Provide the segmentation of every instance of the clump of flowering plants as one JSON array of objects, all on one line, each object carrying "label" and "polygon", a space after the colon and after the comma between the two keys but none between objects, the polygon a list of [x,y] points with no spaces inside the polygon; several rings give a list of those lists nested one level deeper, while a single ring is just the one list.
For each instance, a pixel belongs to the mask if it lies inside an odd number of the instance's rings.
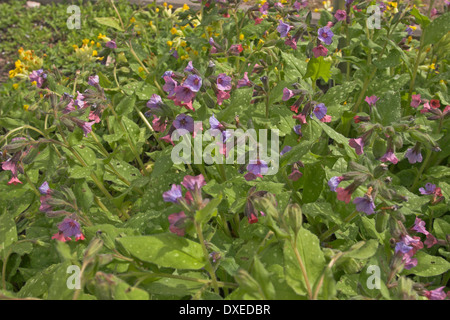
[{"label": "clump of flowering plants", "polygon": [[[346,1],[343,9],[312,10],[307,1],[266,1],[254,2],[204,0],[195,8],[153,4],[134,10],[112,2],[95,19],[97,36],[61,44],[77,67],[53,64],[46,55],[22,49],[1,96],[0,248],[2,280],[0,288],[1,297],[68,299],[397,299],[448,300],[450,227],[449,202],[450,197],[449,142],[450,95],[446,84],[449,78],[450,16],[447,4],[437,9],[432,5],[419,9],[405,1]],[[75,289],[67,284],[67,269],[74,266],[80,268],[80,286]],[[270,140],[271,159],[264,156],[265,144]],[[242,149],[244,157],[233,158],[237,149]],[[181,139],[188,147],[180,157]],[[254,150],[245,141],[256,140]]]}]

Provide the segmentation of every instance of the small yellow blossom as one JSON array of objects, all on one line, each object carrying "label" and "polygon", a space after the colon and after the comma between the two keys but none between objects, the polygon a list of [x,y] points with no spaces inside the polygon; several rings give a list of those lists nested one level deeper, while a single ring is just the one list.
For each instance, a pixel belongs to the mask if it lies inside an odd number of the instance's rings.
[{"label": "small yellow blossom", "polygon": [[244,34],[241,33],[239,36],[239,38],[241,41],[244,40],[245,37]]},{"label": "small yellow blossom", "polygon": [[35,81],[34,81],[30,83],[34,86],[37,86],[37,82]]},{"label": "small yellow blossom", "polygon": [[160,11],[159,8],[156,8],[155,11],[156,12],[158,13]]},{"label": "small yellow blossom", "polygon": [[133,17],[131,18],[130,19],[130,23],[135,23],[136,21],[137,20]]},{"label": "small yellow blossom", "polygon": [[167,40],[167,45],[171,47],[173,46],[173,42],[169,40],[168,42]]},{"label": "small yellow blossom", "polygon": [[182,5],[184,6],[182,7],[183,11],[186,11],[190,9],[190,8],[186,3]]},{"label": "small yellow blossom", "polygon": [[13,89],[16,90],[18,89],[19,85],[18,83],[14,83],[13,85]]},{"label": "small yellow blossom", "polygon": [[92,56],[94,56],[94,57],[98,55],[98,53],[95,49],[94,51],[93,49]]},{"label": "small yellow blossom", "polygon": [[167,7],[167,3],[165,1],[163,4],[164,7]]},{"label": "small yellow blossom", "polygon": [[23,109],[27,111],[29,109],[29,105],[25,105],[27,104],[23,105]]},{"label": "small yellow blossom", "polygon": [[173,8],[173,5],[169,5],[168,8],[171,9]]},{"label": "small yellow blossom", "polygon": [[170,31],[172,34],[173,35],[177,34],[177,29],[173,27],[172,27]]}]

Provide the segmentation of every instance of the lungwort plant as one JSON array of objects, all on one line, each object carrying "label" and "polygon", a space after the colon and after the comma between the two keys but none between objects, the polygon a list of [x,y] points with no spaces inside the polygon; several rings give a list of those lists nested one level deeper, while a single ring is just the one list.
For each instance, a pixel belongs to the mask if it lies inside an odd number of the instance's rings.
[{"label": "lungwort plant", "polygon": [[449,80],[450,18],[448,1],[439,7],[421,5],[421,1],[346,1],[342,8],[313,10],[308,1],[252,2],[204,0],[195,8],[151,4],[137,9],[123,2],[103,1],[80,10],[81,30],[57,29],[65,36],[55,43],[57,49],[44,52],[40,44],[23,43],[7,81],[1,88],[0,115],[2,156],[0,178],[0,297],[7,298],[83,299],[448,299],[450,227],[450,134]]}]

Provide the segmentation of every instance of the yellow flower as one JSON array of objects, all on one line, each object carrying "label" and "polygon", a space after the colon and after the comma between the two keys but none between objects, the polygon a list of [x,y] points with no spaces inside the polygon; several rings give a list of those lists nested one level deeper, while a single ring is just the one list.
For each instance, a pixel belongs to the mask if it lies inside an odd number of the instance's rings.
[{"label": "yellow flower", "polygon": [[94,56],[94,57],[98,55],[98,53],[95,49],[94,51],[93,49],[92,56]]},{"label": "yellow flower", "polygon": [[29,109],[29,105],[25,105],[27,104],[23,105],[23,109],[27,111]]},{"label": "yellow flower", "polygon": [[164,7],[167,7],[167,3],[165,1],[163,4]]},{"label": "yellow flower", "polygon": [[173,46],[173,42],[169,40],[168,42],[167,40],[167,45],[171,47]]},{"label": "yellow flower", "polygon": [[139,73],[143,72],[145,70],[141,67],[139,67],[138,70]]},{"label": "yellow flower", "polygon": [[180,46],[185,47],[186,47],[187,43],[185,41],[181,41]]},{"label": "yellow flower", "polygon": [[170,31],[172,34],[173,35],[177,34],[177,29],[174,27],[172,27]]},{"label": "yellow flower", "polygon": [[245,37],[244,34],[241,33],[239,36],[239,38],[241,41],[244,40]]},{"label": "yellow flower", "polygon": [[75,50],[79,48],[77,45],[72,45],[72,46],[74,49]]},{"label": "yellow flower", "polygon": [[87,45],[88,44],[90,40],[88,39],[83,39],[82,41],[83,45]]},{"label": "yellow flower", "polygon": [[427,67],[430,69],[435,70],[435,63],[433,63]]},{"label": "yellow flower", "polygon": [[190,8],[186,3],[182,5],[184,6],[182,7],[183,11],[186,11],[190,9]]},{"label": "yellow flower", "polygon": [[37,86],[37,82],[35,81],[34,80],[31,84],[34,86]]},{"label": "yellow flower", "polygon": [[200,53],[196,50],[193,51],[194,55],[196,55],[196,56]]},{"label": "yellow flower", "polygon": [[171,9],[173,8],[173,5],[169,5],[168,8]]},{"label": "yellow flower", "polygon": [[98,48],[102,46],[101,45],[98,41],[96,44],[96,45]]},{"label": "yellow flower", "polygon": [[18,89],[19,85],[18,83],[14,83],[13,85],[13,89],[16,90]]},{"label": "yellow flower", "polygon": [[160,11],[159,8],[156,8],[155,11],[156,12],[158,13]]},{"label": "yellow flower", "polygon": [[205,51],[209,50],[208,49],[207,47],[203,46],[202,45],[202,50]]},{"label": "yellow flower", "polygon": [[259,40],[258,44],[260,45],[264,44],[264,40],[260,39]]},{"label": "yellow flower", "polygon": [[136,20],[133,16],[131,19],[130,17],[130,23],[132,23],[136,22]]},{"label": "yellow flower", "polygon": [[151,20],[149,23],[149,26],[153,26],[151,25],[153,24]]}]

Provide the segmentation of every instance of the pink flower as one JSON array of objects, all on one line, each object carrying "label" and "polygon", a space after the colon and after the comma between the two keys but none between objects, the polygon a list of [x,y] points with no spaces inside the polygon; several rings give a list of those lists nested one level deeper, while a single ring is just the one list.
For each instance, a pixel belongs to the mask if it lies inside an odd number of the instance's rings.
[{"label": "pink flower", "polygon": [[445,287],[443,286],[436,289],[430,291],[426,291],[425,294],[426,297],[430,300],[444,300],[447,296],[447,294],[443,291]]},{"label": "pink flower", "polygon": [[336,189],[337,195],[337,199],[341,201],[343,201],[348,204],[349,202],[350,204],[352,192],[349,191],[351,190],[347,190],[347,188],[338,188]]},{"label": "pink flower", "polygon": [[230,94],[227,92],[226,91],[218,90],[217,97],[217,101],[218,105],[222,105],[223,101],[230,98]]},{"label": "pink flower", "polygon": [[411,107],[416,108],[419,106],[422,101],[421,99],[421,95],[419,94],[417,95],[412,95],[411,103],[410,105]]},{"label": "pink flower", "polygon": [[15,185],[20,184],[18,183],[22,184],[22,182],[16,177],[18,176],[13,176],[8,183],[8,185],[14,184]]},{"label": "pink flower", "polygon": [[320,56],[327,57],[328,49],[321,44],[316,47],[315,46],[312,50],[315,58],[318,58]]},{"label": "pink flower", "polygon": [[184,225],[186,220],[186,216],[184,212],[185,211],[182,211],[178,213],[174,213],[168,216],[168,219],[170,224],[169,228],[170,232],[177,234],[179,236],[184,236],[185,234]]},{"label": "pink flower", "polygon": [[398,163],[398,159],[395,154],[391,151],[389,149],[380,159],[380,161],[385,162],[390,162],[394,164],[396,164]]},{"label": "pink flower", "polygon": [[363,152],[364,142],[362,138],[359,138],[355,139],[351,139],[349,140],[349,144],[351,147],[355,149],[356,153],[359,155],[363,154]]},{"label": "pink flower", "polygon": [[426,241],[425,239],[424,244],[428,247],[426,248],[430,248],[439,242],[437,240],[431,233],[427,233],[426,236]]}]

